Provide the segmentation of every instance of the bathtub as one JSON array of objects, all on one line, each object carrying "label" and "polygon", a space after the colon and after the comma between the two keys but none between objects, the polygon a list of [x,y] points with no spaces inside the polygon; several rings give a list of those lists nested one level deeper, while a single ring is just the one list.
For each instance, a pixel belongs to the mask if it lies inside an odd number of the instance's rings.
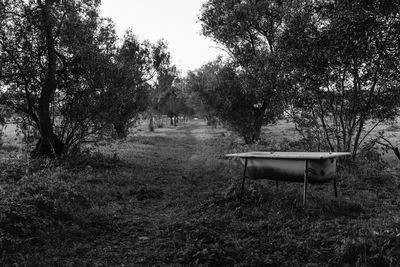
[{"label": "bathtub", "polygon": [[337,198],[336,177],[336,164],[337,158],[352,155],[347,152],[263,152],[256,151],[252,152],[231,154],[226,154],[226,157],[232,157],[239,158],[244,167],[243,179],[242,183],[241,198],[243,194],[244,182],[246,177],[253,179],[266,179],[279,181],[300,182],[304,183],[304,190],[303,203],[306,207],[306,196],[308,183],[320,184],[328,182],[333,180],[334,184],[335,195]]}]

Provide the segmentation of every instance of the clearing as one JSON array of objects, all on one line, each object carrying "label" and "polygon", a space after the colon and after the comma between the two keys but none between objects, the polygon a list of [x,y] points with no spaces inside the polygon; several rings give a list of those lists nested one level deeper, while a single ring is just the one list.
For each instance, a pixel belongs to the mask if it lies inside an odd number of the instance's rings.
[{"label": "clearing", "polygon": [[[237,200],[242,169],[238,162],[226,159],[223,155],[229,152],[245,151],[256,148],[241,145],[234,136],[224,129],[207,127],[204,121],[198,120],[174,128],[168,127],[157,129],[155,133],[148,133],[143,126],[135,135],[122,142],[109,143],[103,142],[94,148],[107,158],[83,160],[76,165],[55,168],[30,177],[7,172],[1,181],[3,198],[1,206],[5,215],[0,221],[3,248],[7,248],[8,253],[3,254],[2,263],[7,264],[45,265],[134,266],[196,265],[215,266],[282,266],[383,265],[395,265],[400,258],[400,209],[398,165],[382,172],[372,165],[359,175],[345,169],[340,170],[338,183],[339,199],[334,199],[332,185],[310,186],[307,211],[302,208],[302,184],[281,183],[278,189],[272,181],[248,181],[243,204]],[[25,234],[13,233],[17,226],[10,227],[7,222],[11,215],[24,218],[21,228],[27,229]],[[285,126],[279,125],[267,135],[286,133]],[[26,202],[19,202],[20,197],[13,199],[12,191],[24,192],[17,196],[26,196]],[[65,199],[52,192],[61,192],[65,189],[70,193]],[[43,223],[29,218],[37,218],[50,221]],[[28,203],[30,215],[23,217],[22,212],[28,213]],[[46,181],[37,186],[40,177]],[[13,208],[17,201],[20,208]]]}]

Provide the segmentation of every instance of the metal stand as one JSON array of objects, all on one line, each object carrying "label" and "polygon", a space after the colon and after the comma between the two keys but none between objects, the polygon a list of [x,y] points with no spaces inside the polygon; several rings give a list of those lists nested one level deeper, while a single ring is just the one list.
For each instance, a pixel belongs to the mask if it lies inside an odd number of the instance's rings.
[{"label": "metal stand", "polygon": [[246,174],[247,168],[248,158],[245,158],[245,165],[243,175],[241,188],[240,197],[240,201],[242,201],[243,194],[244,190],[244,186]]},{"label": "metal stand", "polygon": [[308,164],[308,160],[305,160],[304,175],[304,183],[303,200],[303,207],[306,208],[307,194],[307,186],[308,180],[307,176]]},{"label": "metal stand", "polygon": [[[334,188],[335,198],[339,197],[338,196],[337,189],[336,174],[335,175],[333,180],[334,186]],[[338,161],[336,159],[335,161],[336,168],[337,170],[337,165]],[[333,161],[332,162],[333,164]]]},{"label": "metal stand", "polygon": [[334,189],[335,197],[337,198],[338,197],[337,188],[336,177],[335,175],[333,181],[334,185]]}]

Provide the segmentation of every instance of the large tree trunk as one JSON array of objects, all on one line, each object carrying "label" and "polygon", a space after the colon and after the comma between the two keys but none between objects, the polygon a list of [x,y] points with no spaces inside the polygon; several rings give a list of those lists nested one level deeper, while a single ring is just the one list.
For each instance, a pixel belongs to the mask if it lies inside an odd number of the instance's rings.
[{"label": "large tree trunk", "polygon": [[41,9],[43,28],[46,40],[47,58],[48,56],[46,78],[42,87],[38,106],[39,124],[39,129],[41,137],[35,149],[32,153],[33,156],[38,157],[60,157],[63,153],[65,149],[63,144],[54,133],[53,127],[50,114],[50,104],[51,100],[54,95],[57,86],[56,75],[56,53],[53,34],[53,27],[50,15],[52,2],[47,0],[44,4],[41,0],[37,0]]}]

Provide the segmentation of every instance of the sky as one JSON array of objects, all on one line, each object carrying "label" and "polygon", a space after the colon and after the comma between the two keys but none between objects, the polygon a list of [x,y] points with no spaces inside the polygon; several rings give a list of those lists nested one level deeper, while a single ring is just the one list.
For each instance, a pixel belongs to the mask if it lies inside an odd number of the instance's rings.
[{"label": "sky", "polygon": [[136,36],[141,40],[148,40],[154,44],[161,39],[167,40],[168,48],[171,54],[171,61],[184,73],[188,70],[193,70],[210,61],[216,58],[218,54],[223,54],[222,50],[218,49],[218,45],[205,36],[201,35],[201,25],[198,21],[198,17],[202,4],[207,0],[102,0],[101,13],[103,17],[111,18],[116,25],[117,34],[122,38],[126,30],[131,28]]}]

